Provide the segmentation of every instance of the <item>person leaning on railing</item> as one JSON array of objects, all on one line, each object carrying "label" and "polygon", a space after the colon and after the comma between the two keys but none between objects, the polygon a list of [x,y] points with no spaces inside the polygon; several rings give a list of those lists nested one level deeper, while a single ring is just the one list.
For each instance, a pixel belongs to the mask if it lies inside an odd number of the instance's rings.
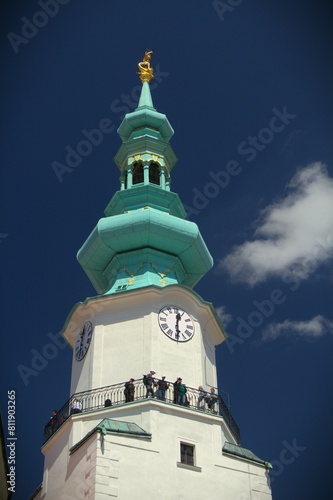
[{"label": "person leaning on railing", "polygon": [[215,406],[218,401],[218,396],[215,392],[215,389],[212,387],[211,386],[210,393],[206,395],[205,400],[207,404],[208,408],[212,413],[216,413]]},{"label": "person leaning on railing", "polygon": [[199,394],[197,404],[198,409],[204,410],[205,408],[205,399],[207,395],[207,391],[204,390],[202,385],[198,387]]},{"label": "person leaning on railing", "polygon": [[81,401],[79,399],[75,398],[72,403],[71,414],[75,414],[83,412],[82,411],[83,406]]}]

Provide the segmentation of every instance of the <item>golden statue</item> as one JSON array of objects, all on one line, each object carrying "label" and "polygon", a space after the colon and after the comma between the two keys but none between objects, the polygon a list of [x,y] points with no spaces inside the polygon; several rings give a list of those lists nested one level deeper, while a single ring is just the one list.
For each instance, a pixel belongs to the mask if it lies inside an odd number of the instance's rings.
[{"label": "golden statue", "polygon": [[140,71],[138,72],[140,79],[142,83],[147,82],[149,83],[152,78],[154,77],[153,74],[153,69],[150,65],[151,54],[154,53],[150,50],[146,50],[144,57],[142,62],[138,63],[138,66]]}]

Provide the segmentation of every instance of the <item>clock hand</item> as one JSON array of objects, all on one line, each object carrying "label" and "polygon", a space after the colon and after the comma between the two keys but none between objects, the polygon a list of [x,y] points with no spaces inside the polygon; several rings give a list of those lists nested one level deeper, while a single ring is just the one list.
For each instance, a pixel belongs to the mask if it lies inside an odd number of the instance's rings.
[{"label": "clock hand", "polygon": [[179,327],[179,321],[181,318],[181,316],[179,312],[178,312],[176,316],[176,326],[175,324],[176,336],[178,342],[180,332]]}]

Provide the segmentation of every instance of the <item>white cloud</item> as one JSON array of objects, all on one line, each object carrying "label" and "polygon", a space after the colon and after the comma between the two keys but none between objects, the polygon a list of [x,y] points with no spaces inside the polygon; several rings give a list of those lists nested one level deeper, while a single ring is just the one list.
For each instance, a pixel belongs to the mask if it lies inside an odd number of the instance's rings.
[{"label": "white cloud", "polygon": [[230,254],[219,262],[219,268],[228,272],[233,282],[245,282],[252,286],[266,280],[269,276],[280,275],[286,271],[301,278],[306,278],[322,263],[333,256],[333,179],[329,177],[325,164],[318,162],[309,165],[298,171],[286,187],[292,192],[284,198],[266,207],[261,213],[254,236],[254,241],[247,241],[233,248]]},{"label": "white cloud", "polygon": [[230,324],[233,318],[231,317],[233,316],[226,312],[226,310],[225,306],[219,306],[216,308],[216,312],[218,316],[221,321],[222,325],[225,327]]},{"label": "white cloud", "polygon": [[281,323],[272,323],[265,329],[262,335],[262,341],[269,341],[276,340],[280,335],[289,336],[296,336],[311,339],[316,339],[321,337],[328,333],[333,334],[333,322],[320,315],[318,315],[307,321],[294,321],[286,320]]}]

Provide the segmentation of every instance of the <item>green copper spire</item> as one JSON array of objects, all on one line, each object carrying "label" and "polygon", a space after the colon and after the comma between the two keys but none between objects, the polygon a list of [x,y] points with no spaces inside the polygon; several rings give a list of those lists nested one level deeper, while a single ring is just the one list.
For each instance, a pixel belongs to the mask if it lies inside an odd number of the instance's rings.
[{"label": "green copper spire", "polygon": [[137,109],[146,108],[152,109],[155,110],[154,106],[153,105],[149,84],[146,82],[143,83],[141,94]]},{"label": "green copper spire", "polygon": [[174,132],[166,116],[154,108],[149,86],[149,82],[153,76],[153,69],[150,65],[151,51],[148,51],[139,66],[142,88],[138,106],[134,112],[126,114],[117,132],[123,142],[115,158],[115,162],[120,171],[120,190],[115,193],[105,210],[106,217],[101,219],[78,253],[77,258],[98,293],[103,294],[116,292],[153,285],[162,287],[171,284],[184,284],[192,288],[213,265],[212,258],[195,223],[185,220],[186,212],[177,194],[170,191],[170,173],[177,160],[169,142]]}]

